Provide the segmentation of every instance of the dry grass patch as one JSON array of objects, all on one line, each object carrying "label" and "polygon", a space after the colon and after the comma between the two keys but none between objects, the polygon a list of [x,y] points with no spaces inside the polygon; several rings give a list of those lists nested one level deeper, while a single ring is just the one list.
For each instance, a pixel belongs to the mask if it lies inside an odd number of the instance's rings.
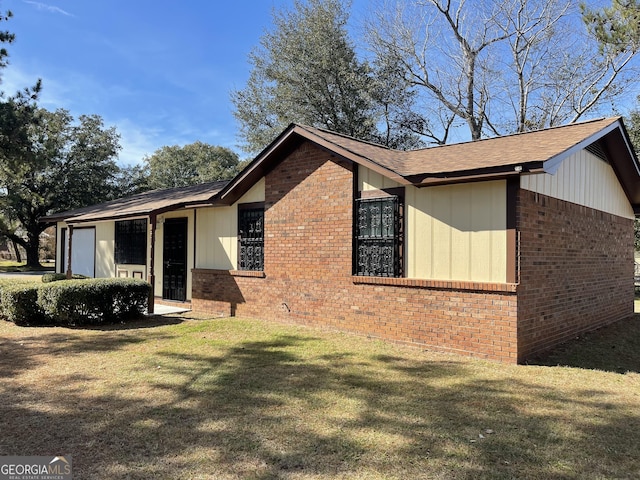
[{"label": "dry grass patch", "polygon": [[[199,319],[177,316],[103,329],[24,328],[0,322],[0,415],[2,428],[0,455],[72,454],[76,478],[290,479],[371,478],[512,479],[637,478],[640,474],[640,366],[638,350],[635,366],[622,374],[574,367],[510,366],[405,348],[357,337],[241,319]],[[640,339],[637,318],[627,326]]]}]

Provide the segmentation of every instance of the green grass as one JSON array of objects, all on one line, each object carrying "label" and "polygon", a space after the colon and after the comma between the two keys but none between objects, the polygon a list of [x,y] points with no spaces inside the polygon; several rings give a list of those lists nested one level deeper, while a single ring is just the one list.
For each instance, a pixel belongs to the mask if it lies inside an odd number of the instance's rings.
[{"label": "green grass", "polygon": [[42,271],[53,271],[56,265],[52,263],[42,263],[42,268],[35,268],[27,267],[25,262],[18,262],[10,260],[0,260],[0,273],[14,273],[19,272]]},{"label": "green grass", "polygon": [[[207,319],[175,316],[104,329],[22,328],[0,321],[0,455],[72,454],[76,478],[187,479],[414,479],[586,479],[639,478],[640,471],[640,347],[640,317],[569,344],[547,359],[553,365],[515,366],[422,351],[343,334],[243,319]],[[617,360],[598,361],[592,365],[590,352],[615,357],[622,350],[626,353]],[[611,349],[609,342],[622,332],[629,347]]]}]

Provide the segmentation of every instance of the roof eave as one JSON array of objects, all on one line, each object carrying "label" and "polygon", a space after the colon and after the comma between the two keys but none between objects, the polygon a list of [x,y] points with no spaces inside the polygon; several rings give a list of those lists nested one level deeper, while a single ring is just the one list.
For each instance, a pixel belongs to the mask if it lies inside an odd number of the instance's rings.
[{"label": "roof eave", "polygon": [[544,161],[544,172],[553,175],[556,173],[562,163],[565,159],[599,140],[616,129],[620,129],[622,125],[620,119],[617,119],[607,126],[599,130],[576,144]]},{"label": "roof eave", "polygon": [[602,137],[601,141],[611,165],[628,199],[635,211],[637,210],[636,206],[640,204],[640,166],[636,154],[631,146],[629,138],[624,125],[620,122],[620,128],[616,130],[612,130],[606,135]]},{"label": "roof eave", "polygon": [[56,216],[54,220],[46,220],[52,217],[43,217],[38,221],[50,223],[64,222],[69,225],[75,225],[98,222],[111,221],[117,221],[125,219],[148,218],[154,216],[160,215],[167,212],[181,210],[187,208],[193,208],[192,206],[185,203],[180,204],[175,204],[155,209],[132,212],[128,212],[104,215],[102,216],[92,216],[84,218],[85,215],[67,217],[63,216]]},{"label": "roof eave", "polygon": [[543,170],[542,162],[530,162],[471,170],[442,172],[431,174],[423,174],[413,175],[405,177],[412,185],[419,188],[438,185],[442,185],[458,183],[482,181],[497,180],[520,175],[524,173],[541,173]]}]

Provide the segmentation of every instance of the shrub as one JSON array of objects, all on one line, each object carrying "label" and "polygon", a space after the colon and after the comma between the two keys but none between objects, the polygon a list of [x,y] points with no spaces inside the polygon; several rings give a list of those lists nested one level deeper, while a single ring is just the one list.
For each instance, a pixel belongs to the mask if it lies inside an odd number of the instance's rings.
[{"label": "shrub", "polygon": [[[65,273],[47,273],[42,276],[42,282],[47,283],[64,280],[68,280]],[[72,274],[72,279],[87,279],[91,277],[89,277],[79,274]]]},{"label": "shrub", "polygon": [[45,315],[60,325],[94,325],[119,322],[142,316],[147,306],[151,286],[146,282],[136,279],[111,279],[70,280],[65,282],[51,282],[45,285],[41,285],[38,291],[37,302]]},{"label": "shrub", "polygon": [[[5,278],[0,278],[0,296],[1,296],[3,288],[4,288],[15,285],[16,283],[13,279]],[[0,309],[0,316],[2,312],[0,307]],[[17,282],[20,283],[22,282]]]},{"label": "shrub", "polygon": [[6,320],[11,321],[18,325],[41,325],[47,323],[47,319],[43,311],[37,303],[39,285],[35,283],[19,283],[11,285],[5,284],[0,288],[0,315]]},{"label": "shrub", "polygon": [[72,280],[64,282],[52,281],[43,284],[5,279],[0,280],[0,317],[20,325],[41,325],[45,324],[64,325],[92,325],[121,322],[142,316],[147,307],[150,290],[150,285],[141,279],[108,279]]}]

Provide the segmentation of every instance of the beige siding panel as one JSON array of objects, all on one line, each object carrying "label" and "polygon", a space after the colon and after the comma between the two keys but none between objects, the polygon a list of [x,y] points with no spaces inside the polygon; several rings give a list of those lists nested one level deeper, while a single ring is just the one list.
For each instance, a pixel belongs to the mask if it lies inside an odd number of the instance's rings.
[{"label": "beige siding panel", "polygon": [[489,282],[506,282],[506,181],[501,181],[486,182],[424,188],[406,187],[407,228],[406,263],[408,278]]},{"label": "beige siding panel", "polygon": [[492,191],[496,190],[505,197],[507,193],[488,184],[478,184],[473,187],[473,198],[469,198],[471,215],[468,232],[469,236],[469,248],[473,253],[473,257],[469,260],[470,270],[469,277],[476,281],[489,281],[493,276],[496,261],[493,257],[494,252],[500,252],[499,246],[494,246],[494,230],[499,229],[504,230],[506,225],[495,225],[496,221],[501,215],[495,214],[505,205],[497,203]]},{"label": "beige siding panel", "polygon": [[[405,192],[406,213],[405,225],[406,223],[405,246],[405,260],[408,277],[416,277],[414,272],[418,271],[424,273],[425,278],[432,278],[432,270],[433,264],[430,260],[433,256],[434,252],[433,245],[433,222],[427,213],[429,205],[431,201],[430,196],[432,189],[428,189],[421,191],[418,197],[418,189],[413,187],[408,187]],[[416,251],[423,252],[419,255],[414,254]]]},{"label": "beige siding panel", "polygon": [[198,225],[196,231],[197,236],[196,263],[196,268],[204,268],[228,270],[237,268],[237,221],[238,213],[237,204],[264,202],[265,198],[265,181],[263,177],[232,206],[199,209],[197,216]]},{"label": "beige siding panel", "polygon": [[197,230],[197,249],[196,268],[222,269],[227,270],[236,268],[237,260],[237,204],[227,207],[198,209],[197,219],[198,223]]},{"label": "beige siding panel", "polygon": [[431,196],[431,203],[427,212],[433,225],[431,241],[432,243],[433,256],[430,260],[432,264],[432,275],[438,279],[452,279],[451,270],[452,241],[451,194],[451,187],[433,189]]},{"label": "beige siding panel", "polygon": [[363,166],[359,166],[358,173],[358,187],[359,191],[363,191],[378,190],[388,188],[393,188],[401,186],[399,183],[391,180],[386,177]]},{"label": "beige siding panel", "polygon": [[585,150],[576,153],[563,161],[555,175],[544,173],[521,176],[521,188],[525,189],[616,215],[626,218],[634,218],[633,210],[620,184],[612,167],[606,162]]},{"label": "beige siding panel", "polygon": [[237,203],[240,204],[244,203],[263,202],[265,201],[265,181],[264,177],[251,187],[251,189],[242,196]]},{"label": "beige siding panel", "polygon": [[451,248],[450,250],[451,278],[462,279],[466,279],[470,278],[471,260],[470,252],[472,243],[472,236],[469,228],[472,224],[472,205],[471,190],[465,185],[455,185],[450,188],[450,193],[449,198],[451,203],[451,207],[450,211],[451,215],[450,220],[454,228],[451,228]]},{"label": "beige siding panel", "polygon": [[[159,297],[162,296],[163,261],[164,227],[163,222],[164,216],[162,219],[158,219],[155,232],[154,259],[154,275],[155,279],[154,284],[154,295]],[[150,257],[150,253],[148,252],[147,256]],[[147,246],[150,250],[150,245]]]},{"label": "beige siding panel", "polygon": [[114,258],[115,238],[115,221],[95,223],[96,233],[95,275],[98,278],[108,278],[116,276],[115,262]]}]

